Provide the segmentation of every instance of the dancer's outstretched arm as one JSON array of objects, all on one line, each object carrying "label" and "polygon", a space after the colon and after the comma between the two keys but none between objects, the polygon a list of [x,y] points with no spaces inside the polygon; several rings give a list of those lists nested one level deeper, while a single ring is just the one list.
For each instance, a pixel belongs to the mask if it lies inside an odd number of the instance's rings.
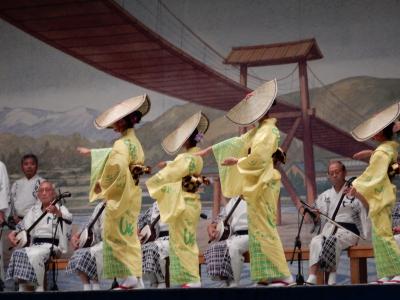
[{"label": "dancer's outstretched arm", "polygon": [[212,146],[210,146],[206,148],[199,151],[195,153],[194,154],[194,155],[198,155],[199,156],[204,157],[210,154],[212,150]]}]

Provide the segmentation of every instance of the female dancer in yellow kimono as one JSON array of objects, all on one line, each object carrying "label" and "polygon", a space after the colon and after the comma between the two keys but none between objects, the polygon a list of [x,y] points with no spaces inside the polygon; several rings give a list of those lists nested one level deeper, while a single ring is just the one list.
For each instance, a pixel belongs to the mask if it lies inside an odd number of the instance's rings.
[{"label": "female dancer in yellow kimono", "polygon": [[141,189],[131,176],[129,165],[144,165],[144,155],[142,147],[136,136],[133,128],[150,109],[150,101],[146,94],[126,100],[109,109],[96,118],[95,125],[98,129],[111,127],[122,136],[116,141],[111,149],[88,149],[79,147],[78,151],[82,154],[91,154],[92,160],[91,180],[90,201],[103,198],[107,201],[104,218],[103,278],[110,278],[119,277],[124,279],[118,289],[128,289],[142,286],[142,269],[141,246],[136,232],[137,220],[140,211],[142,194]]},{"label": "female dancer in yellow kimono", "polygon": [[224,197],[232,197],[236,195],[241,195],[247,201],[249,232],[249,244],[251,275],[252,280],[265,284],[276,286],[284,286],[293,284],[293,280],[287,264],[282,245],[276,226],[276,216],[277,204],[280,191],[280,173],[274,168],[272,156],[278,148],[280,137],[279,131],[276,126],[276,119],[268,117],[268,111],[275,99],[277,90],[276,81],[273,80],[262,85],[228,112],[227,118],[238,125],[245,126],[258,122],[258,126],[239,137],[231,138],[202,151],[198,155],[206,155],[212,150],[218,164],[222,190]]},{"label": "female dancer in yellow kimono", "polygon": [[356,128],[351,132],[354,138],[359,141],[365,141],[371,138],[380,143],[371,156],[367,169],[353,182],[353,186],[349,191],[350,195],[354,195],[363,201],[366,207],[369,207],[369,214],[372,224],[372,240],[373,244],[375,261],[379,280],[375,283],[400,283],[400,250],[393,236],[391,214],[396,201],[396,186],[391,183],[388,174],[388,168],[397,160],[399,144],[393,140],[393,129],[395,120],[400,116],[400,103],[396,103],[363,123]]},{"label": "female dancer in yellow kimono", "polygon": [[203,161],[201,157],[192,154],[200,150],[196,145],[208,128],[208,120],[200,111],[187,120],[178,128],[164,139],[162,145],[165,151],[171,155],[179,151],[179,150],[184,145],[186,152],[180,154],[172,161],[167,163],[163,163],[163,169],[149,179],[146,183],[149,192],[152,197],[157,200],[160,212],[161,220],[169,225],[169,235],[170,281],[172,285],[179,285],[183,287],[201,287],[198,264],[198,258],[199,252],[196,239],[196,234],[201,208],[201,204],[199,194],[193,191],[185,190],[183,186],[183,179],[188,176],[193,177],[199,177],[203,167]]}]

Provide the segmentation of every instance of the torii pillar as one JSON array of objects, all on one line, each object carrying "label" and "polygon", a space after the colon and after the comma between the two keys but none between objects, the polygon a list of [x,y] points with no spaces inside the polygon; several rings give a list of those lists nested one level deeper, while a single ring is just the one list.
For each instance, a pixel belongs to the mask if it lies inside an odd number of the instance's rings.
[{"label": "torii pillar", "polygon": [[316,188],[315,171],[315,167],[313,147],[313,143],[311,127],[310,109],[309,92],[308,86],[307,65],[306,60],[303,60],[298,63],[299,69],[300,94],[301,102],[302,115],[303,127],[303,150],[304,158],[305,180],[307,203],[311,204],[315,201],[317,193]]}]

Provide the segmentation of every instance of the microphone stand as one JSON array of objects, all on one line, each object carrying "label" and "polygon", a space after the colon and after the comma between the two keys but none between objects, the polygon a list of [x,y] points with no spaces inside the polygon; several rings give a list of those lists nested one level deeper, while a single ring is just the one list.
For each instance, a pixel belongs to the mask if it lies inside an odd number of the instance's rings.
[{"label": "microphone stand", "polygon": [[[61,216],[57,218],[56,227],[54,233],[52,237],[52,244],[50,250],[50,257],[53,258],[52,267],[52,285],[50,289],[50,290],[55,291],[59,291],[57,283],[56,272],[58,272],[56,267],[56,263],[55,259],[56,257],[54,249],[54,246],[57,235],[57,230],[59,225],[61,226],[61,230],[63,230],[62,224],[63,220]],[[70,197],[71,194],[68,192],[62,194],[60,190],[59,189],[60,205],[60,209],[62,205],[62,200],[66,201],[64,197]]]},{"label": "microphone stand", "polygon": [[115,276],[114,278],[111,286],[111,290],[112,290],[118,287],[119,285],[118,281],[117,280]]},{"label": "microphone stand", "polygon": [[298,250],[297,256],[298,264],[298,272],[296,276],[296,284],[299,285],[304,285],[304,278],[302,274],[302,248],[301,250],[302,243],[300,237],[300,235],[303,223],[304,222],[305,212],[302,215],[298,230],[297,236],[295,237],[295,241],[294,248],[292,253],[292,257],[290,263],[291,264],[293,264],[294,258],[296,251],[297,248]]},{"label": "microphone stand", "polygon": [[58,217],[57,221],[56,226],[54,233],[54,234],[52,237],[52,244],[50,250],[50,258],[53,258],[52,265],[52,285],[50,289],[52,291],[58,291],[58,287],[56,281],[56,267],[55,256],[54,245],[57,233],[58,225],[62,222]]},{"label": "microphone stand", "polygon": [[[2,241],[3,229],[5,225],[3,222],[1,225],[0,223],[0,242],[4,242]],[[0,291],[1,293],[4,289],[4,283],[0,277]],[[0,253],[0,259],[3,259],[3,253]]]}]

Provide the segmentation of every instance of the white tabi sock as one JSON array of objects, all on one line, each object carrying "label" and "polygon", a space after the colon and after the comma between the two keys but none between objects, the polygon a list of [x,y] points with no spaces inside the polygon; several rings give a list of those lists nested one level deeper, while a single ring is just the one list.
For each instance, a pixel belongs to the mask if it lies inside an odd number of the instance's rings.
[{"label": "white tabi sock", "polygon": [[88,291],[91,290],[91,285],[89,284],[83,284],[83,289],[84,291]]},{"label": "white tabi sock", "polygon": [[21,292],[29,291],[28,284],[24,283],[20,283],[18,286],[18,291]]},{"label": "white tabi sock", "polygon": [[133,288],[135,288],[136,287],[138,283],[138,279],[134,276],[129,276],[123,281],[122,285],[126,287]]},{"label": "white tabi sock", "polygon": [[43,292],[44,291],[44,287],[40,285],[37,285],[36,289],[34,290],[37,292]]},{"label": "white tabi sock", "polygon": [[328,280],[328,285],[336,285],[336,272],[330,272]]},{"label": "white tabi sock", "polygon": [[308,283],[315,284],[316,284],[317,280],[317,278],[315,274],[310,274],[306,282]]},{"label": "white tabi sock", "polygon": [[400,275],[396,275],[398,276],[394,276],[391,280],[396,281],[400,281]]}]

